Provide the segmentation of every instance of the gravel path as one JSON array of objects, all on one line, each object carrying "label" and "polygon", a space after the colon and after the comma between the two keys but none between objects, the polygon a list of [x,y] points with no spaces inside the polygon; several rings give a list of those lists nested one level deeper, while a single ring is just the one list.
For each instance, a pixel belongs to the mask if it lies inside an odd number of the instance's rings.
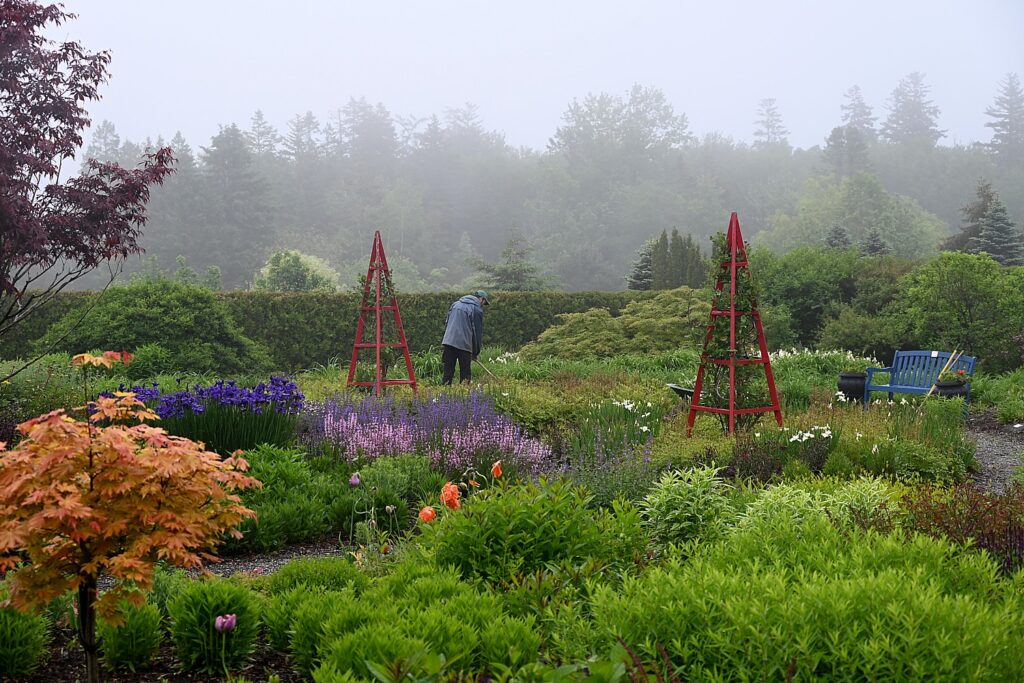
[{"label": "gravel path", "polygon": [[222,561],[206,563],[205,568],[216,575],[227,576],[237,573],[267,574],[272,573],[291,560],[303,557],[344,557],[352,548],[342,548],[337,538],[333,537],[304,544],[289,546],[275,553],[231,556],[223,557]]},{"label": "gravel path", "polygon": [[1013,481],[1015,470],[1024,464],[1024,432],[1014,432],[1010,427],[998,424],[989,416],[981,416],[977,418],[973,417],[968,427],[968,433],[975,441],[977,446],[975,456],[980,470],[972,475],[976,483],[983,489],[1000,493]]}]

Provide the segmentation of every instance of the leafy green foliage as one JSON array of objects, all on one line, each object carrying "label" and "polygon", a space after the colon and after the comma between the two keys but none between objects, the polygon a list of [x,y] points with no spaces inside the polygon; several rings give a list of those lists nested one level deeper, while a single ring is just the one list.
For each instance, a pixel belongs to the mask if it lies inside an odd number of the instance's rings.
[{"label": "leafy green foliage", "polygon": [[101,641],[101,651],[104,664],[111,670],[125,668],[133,672],[145,667],[150,663],[163,641],[163,634],[160,609],[154,604],[146,602],[139,605],[126,605],[123,609],[124,623],[114,626],[102,620],[98,622],[97,631]]},{"label": "leafy green foliage", "polygon": [[368,583],[367,577],[346,558],[338,557],[324,557],[322,558],[301,558],[289,562],[272,574],[268,581],[268,590],[273,595],[282,594],[301,586],[328,591],[340,591],[350,587],[358,594]]},{"label": "leafy green foliage", "polygon": [[111,289],[100,297],[84,320],[79,310],[72,310],[52,325],[35,345],[42,350],[55,348],[75,354],[98,348],[110,348],[133,351],[147,344],[157,343],[173,356],[173,367],[198,372],[213,371],[227,373],[256,372],[269,368],[271,361],[265,348],[247,337],[240,331],[227,307],[206,288],[170,281],[136,282]]},{"label": "leafy green foliage", "polygon": [[464,578],[478,578],[499,584],[511,582],[519,575],[533,573],[549,564],[578,563],[590,559],[612,564],[631,561],[642,549],[644,535],[639,526],[639,517],[627,515],[629,506],[620,506],[613,512],[589,509],[585,493],[562,482],[541,482],[502,489],[488,489],[468,499],[458,514],[443,515],[441,519],[424,529],[424,542],[435,554],[439,563],[453,565]]},{"label": "leafy green foliage", "polygon": [[544,358],[599,358],[630,353],[652,353],[696,345],[702,326],[706,325],[709,308],[702,294],[697,290],[683,288],[661,293],[651,299],[629,303],[617,317],[610,310],[595,308],[582,313],[564,314],[559,317],[559,323],[545,331],[533,342],[524,347],[520,353],[525,360],[538,360]]},{"label": "leafy green foliage", "polygon": [[695,540],[714,541],[724,533],[733,512],[729,499],[725,496],[728,486],[718,475],[716,469],[702,467],[680,471],[666,472],[640,504],[646,526],[655,540],[661,544],[685,544]]},{"label": "leafy green foliage", "polygon": [[988,372],[997,372],[1017,367],[1020,363],[1019,352],[1006,341],[1024,327],[1024,278],[1014,273],[1014,269],[1001,268],[997,262],[985,256],[956,253],[943,253],[936,259],[912,273],[906,293],[905,317],[912,322],[915,336],[925,345],[921,348],[963,349],[979,358],[979,367]]},{"label": "leafy green foliage", "polygon": [[[169,604],[171,631],[179,660],[185,669],[197,669],[210,674],[242,666],[251,656],[259,630],[259,612],[256,597],[247,587],[222,579],[190,583]],[[236,625],[233,630],[220,632],[215,628],[216,617],[231,614],[236,615]]]},{"label": "leafy green foliage", "polygon": [[302,253],[296,250],[277,251],[270,257],[265,265],[256,275],[254,281],[254,288],[258,290],[285,292],[334,292],[340,276],[326,261],[318,257]]},{"label": "leafy green foliage", "polygon": [[[21,611],[11,606],[2,606],[0,610],[0,676],[16,678],[27,676],[37,668],[46,652],[49,637],[47,620],[41,616]],[[7,587],[0,584],[0,599],[7,599]]]}]

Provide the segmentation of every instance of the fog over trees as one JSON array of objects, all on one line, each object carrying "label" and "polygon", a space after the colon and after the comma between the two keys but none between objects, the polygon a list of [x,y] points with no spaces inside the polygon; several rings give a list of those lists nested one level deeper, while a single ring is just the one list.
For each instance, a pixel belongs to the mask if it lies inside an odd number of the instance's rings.
[{"label": "fog over trees", "polygon": [[[294,250],[321,258],[341,273],[342,284],[354,281],[363,269],[373,230],[382,230],[398,285],[407,291],[467,287],[515,243],[547,284],[571,290],[623,288],[639,248],[665,231],[693,235],[702,246],[710,233],[723,229],[730,211],[738,211],[747,237],[776,251],[824,243],[838,226],[850,243],[911,258],[927,257],[941,246],[969,249],[978,236],[955,240],[979,184],[1000,196],[999,240],[1017,240],[1024,213],[1024,96],[1017,73],[993,78],[992,105],[977,114],[993,132],[990,141],[942,145],[941,112],[931,99],[927,76],[916,72],[897,80],[887,102],[868,103],[857,84],[836,84],[835,121],[821,123],[821,144],[805,149],[790,146],[782,102],[765,97],[752,114],[749,141],[696,131],[657,87],[637,85],[625,93],[591,93],[569,101],[544,150],[510,146],[469,103],[418,119],[396,115],[383,104],[356,97],[335,112],[299,112],[279,131],[257,109],[248,121],[226,124],[210,140],[185,140],[179,132],[170,138],[122,139],[111,121],[97,123],[84,155],[133,167],[144,150],[170,143],[178,159],[177,173],[153,194],[143,243],[149,259],[128,264],[129,270],[173,269],[179,256],[197,272],[217,266],[225,288],[248,287],[274,251]],[[982,219],[966,216],[977,234]]]}]

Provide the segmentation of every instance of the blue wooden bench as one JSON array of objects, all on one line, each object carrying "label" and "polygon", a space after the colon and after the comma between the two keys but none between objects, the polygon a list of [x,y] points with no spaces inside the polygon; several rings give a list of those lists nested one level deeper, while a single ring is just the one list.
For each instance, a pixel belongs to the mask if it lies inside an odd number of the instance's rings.
[{"label": "blue wooden bench", "polygon": [[[896,351],[891,367],[883,368],[868,368],[864,393],[864,404],[865,410],[870,402],[871,391],[887,392],[890,400],[895,393],[924,395],[928,393],[952,354],[948,352],[928,351]],[[971,356],[960,356],[956,362],[948,369],[954,372],[962,369],[969,375],[973,374],[976,358]],[[888,384],[873,384],[873,376],[877,373],[889,373]],[[969,400],[970,383],[968,381],[965,402]]]}]

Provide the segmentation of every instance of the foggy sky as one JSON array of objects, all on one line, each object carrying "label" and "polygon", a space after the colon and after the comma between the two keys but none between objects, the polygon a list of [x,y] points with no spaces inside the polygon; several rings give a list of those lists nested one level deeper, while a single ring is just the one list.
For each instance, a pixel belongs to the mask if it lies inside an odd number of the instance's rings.
[{"label": "foggy sky", "polygon": [[80,17],[51,33],[55,39],[78,39],[87,49],[112,51],[111,81],[102,88],[103,99],[89,107],[94,122],[111,119],[123,140],[182,132],[194,148],[208,143],[220,124],[236,123],[245,128],[257,107],[283,132],[292,116],[311,109],[321,120],[353,96],[383,103],[393,114],[425,116],[468,102],[477,104],[485,127],[505,132],[508,143],[543,149],[572,98],[603,91],[623,95],[634,83],[661,88],[697,134],[718,131],[749,142],[759,99],[775,97],[794,146],[818,145],[839,121],[843,91],[858,83],[881,121],[886,99],[901,77],[912,71],[924,71],[934,101],[941,109],[940,127],[949,131],[944,144],[990,139],[983,110],[992,103],[998,83],[1009,70],[1024,76],[1024,2],[1014,0],[967,2],[932,1],[800,2],[796,0],[714,2],[517,0],[513,2],[434,0],[335,2],[327,0],[258,1],[224,0],[66,0],[65,7]]}]

